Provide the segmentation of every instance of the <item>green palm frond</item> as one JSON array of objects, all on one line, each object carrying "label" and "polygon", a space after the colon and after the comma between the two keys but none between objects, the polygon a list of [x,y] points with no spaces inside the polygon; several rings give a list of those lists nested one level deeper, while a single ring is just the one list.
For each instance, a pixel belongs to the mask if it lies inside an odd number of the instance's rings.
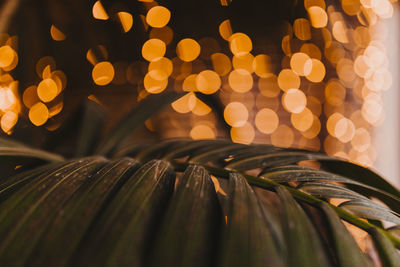
[{"label": "green palm frond", "polygon": [[[368,233],[384,266],[399,266],[400,233],[400,192],[373,171],[351,163],[319,153],[293,149],[286,149],[263,145],[243,145],[224,140],[176,140],[152,141],[138,140],[134,143],[126,144],[127,137],[155,111],[176,98],[176,94],[152,97],[134,110],[94,149],[103,155],[69,159],[7,140],[0,140],[0,156],[8,165],[0,182],[0,266],[256,266],[372,266],[376,263],[360,249],[343,220]],[[79,144],[89,141],[101,120],[97,119],[83,130]],[[321,162],[321,169],[301,166],[297,163],[309,160]],[[75,155],[86,155],[92,150],[93,144],[84,148]],[[343,199],[340,205],[332,205],[329,199]],[[389,222],[396,225],[386,229],[381,226]],[[15,169],[9,167],[21,166]]]}]

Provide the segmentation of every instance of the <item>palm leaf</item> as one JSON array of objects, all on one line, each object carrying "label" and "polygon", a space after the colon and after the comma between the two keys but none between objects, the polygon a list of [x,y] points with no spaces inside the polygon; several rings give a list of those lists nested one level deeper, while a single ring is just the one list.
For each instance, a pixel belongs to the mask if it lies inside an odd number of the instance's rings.
[{"label": "palm leaf", "polygon": [[377,229],[373,229],[371,233],[375,246],[377,249],[379,253],[382,263],[383,266],[394,267],[399,267],[400,265],[400,258],[399,253],[393,245],[387,236],[381,230]]},{"label": "palm leaf", "polygon": [[[344,220],[365,231],[372,237],[382,262],[389,266],[396,266],[400,241],[397,226],[386,230],[378,226],[383,221],[399,222],[400,192],[374,172],[356,165],[318,153],[299,150],[278,148],[267,145],[250,145],[234,144],[225,140],[168,140],[154,143],[138,141],[129,145],[123,145],[135,129],[157,110],[178,97],[173,93],[154,97],[144,101],[104,139],[96,152],[116,158],[112,162],[99,156],[65,161],[62,157],[7,140],[0,140],[0,155],[12,165],[20,162],[25,163],[22,170],[7,169],[14,175],[5,175],[0,181],[0,264],[8,266],[39,265],[67,265],[90,266],[97,265],[170,266],[249,265],[296,266],[369,266],[370,264],[340,220]],[[210,175],[214,175],[223,186],[223,179],[230,179],[227,198],[216,192]],[[312,214],[302,209],[312,205],[327,221],[326,227],[320,227]],[[80,144],[95,137],[94,124],[83,129]],[[256,187],[270,191],[276,200],[273,205],[254,191]],[[315,160],[321,162],[322,170],[298,166],[298,161]],[[347,199],[340,206],[334,206],[327,201],[332,198]],[[83,155],[91,151],[91,146],[84,146],[77,153]],[[383,201],[388,207],[372,202],[371,196]],[[366,222],[364,218],[376,220],[376,225]],[[174,191],[175,175],[179,183]],[[224,214],[221,207],[228,207]],[[281,214],[279,220],[273,214]]]},{"label": "palm leaf", "polygon": [[11,146],[1,146],[0,149],[0,156],[3,160],[12,159],[32,159],[45,161],[50,162],[58,162],[63,160],[63,157],[58,155],[37,149],[31,148],[24,146],[15,146],[11,144],[8,144]]},{"label": "palm leaf", "polygon": [[150,266],[210,266],[214,260],[216,249],[216,244],[215,240],[218,240],[218,228],[222,221],[219,205],[212,181],[208,173],[203,167],[194,165],[189,165],[179,180],[178,188],[170,204],[154,245],[153,255],[150,256],[151,262]]},{"label": "palm leaf", "polygon": [[[244,177],[239,174],[230,174],[229,182],[230,184],[229,205],[230,209],[227,218],[229,218],[226,225],[222,239],[220,256],[221,266],[284,266],[283,254],[284,248],[280,247],[279,240],[274,234],[275,230],[270,225],[274,225],[275,229],[281,227],[278,222],[271,217],[267,217],[256,194],[248,184]],[[269,207],[264,208],[269,210]]]},{"label": "palm leaf", "polygon": [[92,101],[87,101],[84,106],[84,110],[83,115],[81,126],[80,135],[78,138],[75,154],[76,157],[80,157],[87,156],[93,153],[102,132],[98,130],[103,128],[105,121],[105,113],[103,109],[96,103]]},{"label": "palm leaf", "polygon": [[330,206],[325,204],[321,204],[321,208],[326,218],[330,232],[331,237],[333,241],[334,248],[339,265],[344,267],[361,266],[370,266],[372,265],[366,257],[362,252],[353,238],[334,211]]},{"label": "palm leaf", "polygon": [[[27,193],[21,201],[14,208],[17,212],[7,214],[5,219],[1,220],[1,238],[3,241],[0,246],[0,262],[3,265],[18,265],[23,264],[34,248],[43,232],[67,199],[73,194],[92,172],[98,169],[104,164],[104,160],[100,158],[95,158],[86,161],[73,171],[65,174],[56,173],[56,174],[46,177],[45,181],[38,187],[33,186],[31,192]],[[7,208],[8,201],[3,203]]]},{"label": "palm leaf", "polygon": [[277,192],[282,204],[282,217],[285,237],[287,248],[288,258],[287,256],[289,266],[331,266],[325,250],[321,249],[322,245],[322,242],[315,228],[313,227],[311,222],[299,205],[284,187],[277,187]]},{"label": "palm leaf", "polygon": [[380,205],[369,200],[361,199],[354,199],[340,204],[339,206],[352,213],[360,217],[368,219],[377,220],[382,220],[395,223],[396,224],[400,224],[400,218],[398,214]]},{"label": "palm leaf", "polygon": [[107,206],[98,217],[88,235],[77,250],[77,256],[74,262],[80,266],[87,266],[95,263],[101,265],[109,265],[114,266],[118,265],[143,266],[143,254],[150,248],[145,245],[153,239],[153,232],[157,225],[173,190],[174,178],[174,174],[169,163],[164,161],[154,161],[149,162],[136,171],[123,185]]},{"label": "palm leaf", "polygon": [[121,122],[116,125],[106,138],[99,146],[96,153],[102,155],[108,154],[117,148],[120,144],[126,140],[127,136],[130,136],[138,127],[143,125],[145,121],[168,104],[169,104],[178,98],[180,95],[174,92],[169,92],[171,93],[156,95],[151,95],[139,102],[138,106],[133,109]]},{"label": "palm leaf", "polygon": [[[107,204],[107,200],[111,198],[118,189],[133,172],[138,169],[139,163],[131,159],[124,158],[107,163],[104,167],[97,171],[90,174],[90,179],[87,179],[73,195],[69,198],[63,207],[62,211],[57,214],[42,236],[35,249],[28,260],[30,264],[41,266],[64,266],[77,248],[78,243],[80,242],[94,219],[103,207]],[[70,233],[66,236],[65,237],[65,233]]]},{"label": "palm leaf", "polygon": [[306,182],[308,183],[303,183],[298,186],[297,189],[312,195],[319,198],[330,198],[351,199],[364,199],[369,200],[365,196],[341,186],[332,183],[324,182]]}]

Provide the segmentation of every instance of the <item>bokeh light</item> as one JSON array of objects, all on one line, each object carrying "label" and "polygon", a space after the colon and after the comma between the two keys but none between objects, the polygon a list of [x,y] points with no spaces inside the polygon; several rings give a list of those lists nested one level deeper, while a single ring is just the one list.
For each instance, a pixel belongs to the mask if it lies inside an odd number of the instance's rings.
[{"label": "bokeh light", "polygon": [[160,6],[153,6],[148,12],[146,16],[146,22],[152,27],[157,28],[161,28],[167,25],[171,17],[171,13],[166,7]]},{"label": "bokeh light", "polygon": [[[113,79],[115,73],[113,65],[109,62],[105,61],[106,62],[101,62],[95,65],[95,66],[92,71],[92,77],[95,84],[102,86],[109,84]],[[39,95],[39,90],[38,93]]]},{"label": "bokeh light", "polygon": [[248,111],[245,105],[239,102],[231,102],[225,107],[224,112],[224,117],[227,123],[232,126],[235,127],[240,127],[246,124],[246,123],[248,119]]},{"label": "bokeh light", "polygon": [[[81,57],[92,68],[90,81],[94,89],[88,88],[84,95],[107,110],[118,113],[120,108],[110,107],[112,100],[101,94],[128,92],[131,107],[152,94],[175,91],[183,95],[173,102],[163,118],[167,126],[148,119],[145,127],[166,137],[189,137],[193,139],[203,139],[230,136],[234,142],[249,144],[253,142],[320,151],[372,167],[378,156],[375,134],[377,129],[392,113],[386,109],[384,99],[388,90],[397,85],[397,76],[391,72],[392,64],[391,51],[386,44],[392,35],[385,21],[394,15],[393,1],[343,0],[336,3],[322,0],[305,0],[291,9],[290,20],[277,20],[275,25],[267,25],[268,21],[242,20],[236,13],[225,12],[215,20],[204,19],[204,29],[215,23],[210,32],[197,30],[195,24],[181,25],[179,19],[190,15],[164,3],[148,0],[140,0],[137,9],[131,9],[131,5],[94,1],[89,12],[91,34],[87,36],[90,43]],[[43,31],[52,45],[41,50],[32,42],[32,61],[19,66],[20,55],[18,35],[0,34],[0,122],[3,132],[11,134],[20,117],[28,118],[32,124],[55,132],[64,120],[63,112],[69,112],[76,85],[75,78],[83,74],[78,72],[72,74],[58,68],[65,66],[65,60],[53,53],[75,41],[76,35],[63,16],[52,18]],[[115,26],[104,26],[115,24],[120,30],[109,41],[104,34]],[[15,75],[21,73],[20,67],[28,73],[26,79],[14,80]],[[224,10],[231,8],[231,1],[219,1]],[[131,42],[118,44],[120,36]]]},{"label": "bokeh light", "polygon": [[201,48],[199,44],[195,40],[190,38],[186,38],[178,42],[176,49],[177,54],[180,59],[186,62],[189,62],[194,60],[199,56]]}]

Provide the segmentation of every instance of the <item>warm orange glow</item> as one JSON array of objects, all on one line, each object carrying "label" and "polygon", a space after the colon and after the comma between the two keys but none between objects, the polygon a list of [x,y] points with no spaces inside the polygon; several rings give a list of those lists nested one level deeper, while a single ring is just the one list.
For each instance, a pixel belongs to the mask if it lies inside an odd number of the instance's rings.
[{"label": "warm orange glow", "polygon": [[92,12],[93,16],[95,19],[104,20],[108,20],[109,18],[109,17],[102,4],[100,1],[96,1],[94,5],[93,4]]},{"label": "warm orange glow", "polygon": [[36,103],[40,101],[38,96],[37,93],[37,86],[31,85],[33,86],[30,86],[24,91],[23,96],[23,101],[24,105],[28,108],[30,108]]},{"label": "warm orange glow", "polygon": [[226,122],[230,125],[234,127],[239,127],[243,126],[247,122],[249,113],[246,107],[246,106],[239,102],[231,102],[225,107],[224,112],[224,118]]},{"label": "warm orange glow", "polygon": [[347,14],[351,16],[355,16],[356,15],[360,12],[360,0],[342,0],[341,2],[343,11]]},{"label": "warm orange glow", "polygon": [[258,110],[259,109],[268,108],[273,110],[276,112],[277,112],[280,106],[280,99],[276,97],[272,98],[263,96],[262,94],[258,94],[256,98],[255,104]]},{"label": "warm orange glow", "polygon": [[50,118],[57,115],[58,114],[62,111],[64,103],[62,102],[64,101],[60,101],[50,107],[49,110],[49,118]]},{"label": "warm orange glow", "polygon": [[275,146],[281,147],[285,147],[285,148],[289,147],[293,144],[294,140],[294,134],[292,129],[286,125],[282,124],[271,134],[271,143]]},{"label": "warm orange glow", "polygon": [[39,84],[37,88],[37,94],[40,100],[44,102],[49,102],[53,100],[58,94],[58,89],[57,85],[54,80],[50,79],[43,79]]},{"label": "warm orange glow", "polygon": [[4,87],[0,87],[0,109],[2,112],[6,112],[8,110],[13,109],[16,107],[17,103],[17,99],[14,93],[13,92],[12,88],[8,87],[2,88]]},{"label": "warm orange glow", "polygon": [[334,114],[330,115],[327,121],[326,126],[328,133],[332,136],[336,137],[336,133],[335,129],[338,122],[343,118],[344,118],[342,114],[338,113],[332,113]]},{"label": "warm orange glow", "polygon": [[321,128],[321,123],[317,116],[313,115],[313,121],[311,127],[306,130],[300,133],[305,137],[305,138],[310,139],[316,138],[320,132]]},{"label": "warm orange glow", "polygon": [[307,96],[307,108],[309,108],[314,115],[319,116],[321,115],[322,109],[321,102],[316,97],[312,96]]},{"label": "warm orange glow", "polygon": [[234,56],[232,59],[232,64],[235,70],[236,69],[244,69],[250,73],[253,73],[253,63],[254,57],[252,54],[248,53],[240,56]]},{"label": "warm orange glow", "polygon": [[16,54],[14,50],[14,49],[7,45],[0,47],[0,67],[3,68],[10,66],[13,62]]},{"label": "warm orange glow", "polygon": [[9,72],[15,69],[15,68],[18,64],[18,55],[15,51],[14,49],[14,55],[13,60],[11,64],[2,68],[4,71]]},{"label": "warm orange glow", "polygon": [[50,66],[50,70],[55,70],[56,66],[56,64],[54,58],[50,56],[45,56],[38,60],[38,61],[36,64],[36,72],[39,77],[42,78],[43,73],[45,68],[48,66]]},{"label": "warm orange glow", "polygon": [[385,91],[389,89],[392,85],[393,81],[391,73],[386,69],[382,68],[379,68],[369,77],[365,79],[365,83],[366,87],[371,90],[376,92],[381,91]]},{"label": "warm orange glow", "polygon": [[172,59],[173,69],[173,71],[171,75],[174,79],[181,80],[185,79],[188,76],[192,73],[193,67],[191,62],[185,62],[181,60],[177,57],[176,57]]},{"label": "warm orange glow", "polygon": [[102,86],[109,84],[113,79],[115,74],[114,68],[112,64],[109,62],[105,61],[99,63],[95,65],[92,71],[92,77],[95,84]]},{"label": "warm orange glow", "polygon": [[320,60],[316,59],[311,59],[311,63],[312,67],[310,73],[307,74],[306,77],[309,81],[316,83],[317,83],[321,82],[324,78],[326,73],[326,70],[324,65]]},{"label": "warm orange glow", "polygon": [[66,39],[66,35],[60,30],[55,26],[53,24],[50,29],[50,33],[53,40],[58,41],[62,41]]},{"label": "warm orange glow", "polygon": [[51,71],[52,73],[50,65],[49,65],[45,67],[41,76],[43,79],[47,79],[51,78]]},{"label": "warm orange glow", "polygon": [[279,73],[278,78],[278,84],[280,88],[284,91],[288,91],[290,89],[298,89],[300,86],[300,79],[298,75],[296,73],[289,69],[284,69]]},{"label": "warm orange glow", "polygon": [[144,124],[145,124],[145,126],[149,131],[154,132],[155,130],[155,129],[151,120],[152,119],[147,119],[149,120],[146,120]]},{"label": "warm orange glow", "polygon": [[310,23],[307,19],[301,18],[294,20],[293,27],[294,33],[297,38],[304,41],[311,39],[311,36]]},{"label": "warm orange glow", "polygon": [[363,78],[366,78],[372,75],[372,68],[371,63],[368,57],[364,56],[365,55],[361,55],[357,57],[354,62],[354,70],[357,75]]},{"label": "warm orange glow", "polygon": [[200,99],[196,98],[196,103],[193,109],[192,110],[193,114],[200,116],[204,116],[210,113],[212,110],[209,106],[202,101]]},{"label": "warm orange glow", "polygon": [[335,41],[331,41],[325,48],[325,55],[328,60],[332,63],[336,64],[340,61],[339,60],[345,57],[346,52],[341,44]]},{"label": "warm orange glow", "polygon": [[30,108],[29,113],[28,115],[31,122],[36,126],[40,126],[47,122],[49,116],[49,112],[48,109],[45,104],[44,104],[40,102],[38,103],[37,103]]},{"label": "warm orange glow", "polygon": [[258,87],[261,94],[267,97],[272,97],[270,98],[276,97],[279,95],[280,91],[280,89],[278,85],[277,78],[274,74],[271,73],[262,78],[259,78],[258,83]]},{"label": "warm orange glow", "polygon": [[228,79],[229,84],[233,91],[241,93],[245,93],[249,91],[253,86],[253,79],[251,74],[247,71],[243,69],[238,69],[234,70],[229,74]]},{"label": "warm orange glow", "polygon": [[307,54],[310,58],[312,58],[316,59],[321,60],[321,52],[319,48],[315,44],[311,43],[306,43],[302,45],[300,49],[300,52]]},{"label": "warm orange glow", "polygon": [[379,100],[372,97],[368,97],[370,98],[366,98],[363,104],[361,109],[361,113],[364,119],[370,124],[375,126],[379,124],[383,118],[384,114],[383,106],[382,105]]},{"label": "warm orange glow", "polygon": [[131,14],[127,12],[118,12],[117,14],[121,24],[124,32],[126,33],[127,32],[132,28],[133,24],[133,18]]},{"label": "warm orange glow", "polygon": [[146,74],[144,78],[144,85],[145,89],[148,93],[155,94],[162,93],[160,92],[164,91],[168,84],[168,79],[162,80],[158,80],[151,77],[155,76],[157,75],[155,75],[150,72]]},{"label": "warm orange glow", "polygon": [[258,54],[254,59],[252,66],[254,71],[259,77],[264,78],[269,77],[272,71],[271,68],[272,68],[271,63],[271,57],[267,55],[263,54]]},{"label": "warm orange glow", "polygon": [[274,132],[277,128],[279,124],[279,118],[275,111],[272,110],[268,108],[264,108],[257,112],[257,113],[255,117],[255,124],[258,130],[263,133],[266,134],[270,134]]},{"label": "warm orange glow", "polygon": [[[304,149],[315,151],[319,151],[321,147],[320,139],[318,138],[309,139],[302,136],[299,140],[299,148]],[[318,169],[320,168],[320,163],[316,161],[302,161],[298,163],[301,166],[307,166]]]},{"label": "warm orange glow", "polygon": [[[67,77],[63,71],[59,70],[56,70],[51,73],[51,78],[53,79],[58,78],[58,79],[61,83],[61,91],[64,90],[67,85]],[[58,87],[58,84],[57,85]]]},{"label": "warm orange glow", "polygon": [[196,86],[199,91],[205,94],[212,94],[216,92],[221,86],[221,80],[217,73],[213,71],[209,70],[204,70],[197,75],[196,80]]},{"label": "warm orange glow", "polygon": [[146,16],[146,23],[152,27],[159,28],[161,28],[167,25],[169,21],[171,16],[171,12],[165,7],[161,6],[153,6],[148,12]]},{"label": "warm orange glow", "polygon": [[173,69],[173,65],[171,61],[167,58],[163,57],[158,60],[150,62],[150,63],[148,67],[149,74],[152,75],[152,78],[158,80],[164,80],[168,78],[172,73]]},{"label": "warm orange glow", "polygon": [[342,43],[348,43],[349,41],[347,35],[347,29],[343,21],[336,21],[333,25],[332,29],[332,33],[335,39]]},{"label": "warm orange glow", "polygon": [[322,28],[326,26],[328,22],[328,16],[324,9],[320,8],[322,7],[315,6],[313,6],[307,9],[307,10],[311,23],[311,25],[315,28]]},{"label": "warm orange glow", "polygon": [[304,0],[304,6],[306,10],[313,6],[317,6],[322,8],[323,9],[327,8],[326,7],[325,2],[325,0]]},{"label": "warm orange glow", "polygon": [[343,117],[336,123],[334,133],[335,131],[335,137],[337,137],[342,143],[346,143],[350,142],[353,138],[355,134],[355,129],[354,125],[352,121],[348,119]]},{"label": "warm orange glow", "polygon": [[335,79],[331,79],[327,84],[325,89],[325,93],[326,101],[330,104],[334,106],[338,106],[342,104],[346,96],[346,90],[345,88],[339,80]]},{"label": "warm orange glow", "polygon": [[230,49],[232,53],[236,56],[242,56],[246,54],[251,52],[252,48],[253,48],[251,39],[250,39],[246,34],[238,32],[240,33],[235,33],[230,36],[229,39]]},{"label": "warm orange glow", "polygon": [[304,108],[300,113],[292,113],[291,116],[291,122],[294,127],[295,128],[300,131],[303,132],[309,130],[312,125],[314,121],[314,117],[312,113],[308,108]]},{"label": "warm orange glow", "polygon": [[255,136],[255,132],[254,128],[250,123],[246,122],[243,126],[237,127],[232,127],[231,131],[230,132],[232,141],[236,143],[249,144],[253,141]]},{"label": "warm orange glow", "polygon": [[64,72],[60,70],[56,70],[56,71],[51,72],[50,78],[54,80],[56,82],[58,89],[58,93],[65,89],[67,82],[67,78]]},{"label": "warm orange glow", "polygon": [[166,50],[166,46],[164,42],[158,39],[150,39],[144,43],[142,47],[142,55],[145,60],[152,62],[150,61],[155,61],[161,59],[165,54]]},{"label": "warm orange glow", "polygon": [[216,137],[214,132],[212,128],[206,125],[200,124],[201,125],[196,125],[190,132],[190,134],[191,138],[195,140],[202,139],[215,139]]},{"label": "warm orange glow", "polygon": [[290,60],[290,65],[292,70],[297,74],[301,76],[304,76],[309,75],[312,69],[312,62],[310,58],[307,54],[299,52],[300,53],[297,53],[293,54]]},{"label": "warm orange glow", "polygon": [[229,39],[232,34],[232,30],[231,26],[230,21],[229,19],[222,21],[221,24],[219,26],[219,32],[221,37],[227,41],[229,40]]},{"label": "warm orange glow", "polygon": [[354,138],[351,141],[353,148],[359,152],[363,152],[367,150],[370,147],[371,143],[371,137],[369,132],[364,128],[358,128],[355,132]]},{"label": "warm orange glow", "polygon": [[353,62],[349,59],[343,58],[337,63],[336,70],[339,77],[343,82],[348,83],[352,83],[356,77],[356,73],[354,71]]},{"label": "warm orange glow", "polygon": [[97,64],[98,61],[92,49],[90,49],[87,51],[86,58],[93,66]]},{"label": "warm orange glow", "polygon": [[213,66],[214,69],[216,73],[221,76],[224,76],[228,74],[232,67],[229,57],[222,53],[215,53],[211,55],[211,59]]},{"label": "warm orange glow", "polygon": [[1,118],[1,123],[0,121],[1,127],[1,128],[5,133],[10,134],[13,127],[14,127],[18,120],[18,114],[12,111],[7,111]]},{"label": "warm orange glow", "polygon": [[286,35],[282,38],[281,45],[282,51],[284,52],[286,56],[291,56],[292,53],[291,48],[291,40],[292,40],[290,35]]},{"label": "warm orange glow", "polygon": [[301,91],[297,89],[289,89],[282,97],[282,103],[284,108],[288,111],[292,113],[298,113],[302,112],[305,108],[307,103],[307,100],[305,94]]},{"label": "warm orange glow", "polygon": [[192,111],[196,104],[196,97],[193,92],[190,92],[172,103],[171,105],[174,110],[179,113],[187,113],[191,111]]},{"label": "warm orange glow", "polygon": [[321,83],[310,83],[307,89],[307,94],[310,96],[312,96],[318,99],[321,103],[325,101],[324,96],[324,91],[325,85]]},{"label": "warm orange glow", "polygon": [[190,38],[186,38],[179,41],[176,48],[176,52],[179,58],[185,62],[189,62],[195,60],[199,55],[201,50],[200,46],[195,40]]},{"label": "warm orange glow", "polygon": [[339,152],[344,151],[344,144],[332,136],[330,135],[326,137],[324,141],[324,149],[327,154],[332,156],[337,154]]},{"label": "warm orange glow", "polygon": [[381,66],[384,62],[386,57],[385,53],[381,50],[384,48],[380,47],[377,47],[378,43],[367,45],[369,46],[365,48],[364,54],[368,59],[368,60],[370,63],[370,65],[376,68]]},{"label": "warm orange glow", "polygon": [[165,43],[166,45],[170,44],[173,38],[174,33],[172,29],[170,27],[166,26],[162,28],[152,28],[150,32],[149,37],[151,39],[159,39]]},{"label": "warm orange glow", "polygon": [[184,79],[182,86],[182,90],[185,91],[189,92],[192,91],[198,91],[196,83],[197,74],[192,74],[188,76]]}]

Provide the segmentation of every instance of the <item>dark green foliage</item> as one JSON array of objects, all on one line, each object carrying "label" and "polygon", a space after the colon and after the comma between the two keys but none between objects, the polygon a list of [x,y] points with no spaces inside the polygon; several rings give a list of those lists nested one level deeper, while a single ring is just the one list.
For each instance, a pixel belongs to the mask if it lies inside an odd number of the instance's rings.
[{"label": "dark green foliage", "polygon": [[[95,149],[92,144],[83,147],[74,154],[85,155],[94,150],[111,158],[96,156],[66,160],[62,157],[7,140],[0,140],[1,175],[0,182],[0,266],[307,266],[369,266],[373,263],[360,249],[342,220],[368,232],[384,266],[399,266],[400,233],[398,225],[385,230],[381,226],[383,222],[400,223],[400,192],[371,170],[319,153],[261,145],[234,144],[225,140],[167,140],[163,141],[139,140],[126,146],[124,140],[154,112],[154,106],[162,107],[175,99],[175,95],[150,97],[124,120]],[[84,128],[79,145],[96,136],[99,119]],[[321,162],[321,169],[298,166],[298,161],[316,160]],[[224,186],[216,192],[219,183],[212,183],[211,174],[223,185],[225,179],[229,179],[229,188]],[[331,198],[347,200],[337,207],[328,202]],[[372,196],[388,206],[371,200]],[[318,216],[309,211],[311,205]],[[373,219],[372,224],[363,219]],[[267,190],[269,194],[258,194]]]},{"label": "dark green foliage", "polygon": [[239,174],[233,173],[229,179],[229,212],[227,215],[227,221],[222,239],[221,238],[220,266],[284,266],[285,259],[284,250],[279,241],[275,229],[282,231],[281,227],[278,221],[271,216],[271,212],[265,212],[272,208],[266,206],[264,211],[259,199],[244,177]]},{"label": "dark green foliage", "polygon": [[178,186],[169,206],[164,220],[161,226],[150,258],[151,266],[209,266],[213,263],[216,250],[216,240],[218,240],[218,227],[222,219],[217,198],[212,181],[208,173],[203,167],[194,165],[189,165],[179,180]]},{"label": "dark green foliage", "polygon": [[338,216],[328,205],[321,203],[321,209],[325,215],[330,234],[337,259],[341,266],[345,267],[360,266],[366,266],[364,267],[372,266],[366,257],[362,252],[351,235],[348,232]]},{"label": "dark green foliage", "polygon": [[283,230],[287,247],[287,256],[288,266],[299,266],[303,267],[312,266],[330,266],[326,250],[323,249],[321,240],[316,230],[309,219],[306,214],[285,188],[278,186],[277,191],[282,204]]}]

